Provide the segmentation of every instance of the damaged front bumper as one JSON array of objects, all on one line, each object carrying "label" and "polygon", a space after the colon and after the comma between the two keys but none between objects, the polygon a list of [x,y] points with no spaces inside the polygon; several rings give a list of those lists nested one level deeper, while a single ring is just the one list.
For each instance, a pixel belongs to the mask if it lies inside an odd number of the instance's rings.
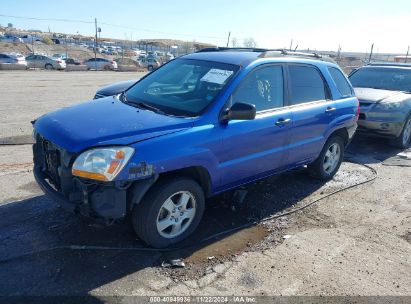
[{"label": "damaged front bumper", "polygon": [[109,183],[105,184],[101,183],[86,183],[77,178],[73,178],[72,190],[68,196],[65,195],[53,187],[53,186],[48,180],[47,175],[43,173],[41,167],[34,167],[34,177],[44,193],[66,210],[75,213],[80,213],[85,216],[100,218],[107,220],[114,220],[122,218],[127,214],[127,189],[113,183]]},{"label": "damaged front bumper", "polygon": [[86,216],[103,219],[107,222],[123,218],[131,211],[134,205],[139,203],[144,195],[156,180],[158,176],[154,174],[152,166],[142,163],[129,167],[127,171],[127,179],[120,181],[103,182],[85,179],[78,177],[72,175],[71,167],[76,155],[65,150],[57,146],[38,135],[36,135],[36,142],[33,146],[34,170],[34,175],[37,182],[45,194],[55,201],[65,209],[72,212],[79,213]]}]

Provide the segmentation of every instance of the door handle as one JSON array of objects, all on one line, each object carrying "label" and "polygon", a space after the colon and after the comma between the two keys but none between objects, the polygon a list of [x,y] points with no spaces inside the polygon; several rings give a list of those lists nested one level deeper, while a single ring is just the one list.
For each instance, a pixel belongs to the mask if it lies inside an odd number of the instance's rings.
[{"label": "door handle", "polygon": [[328,108],[324,111],[327,113],[335,112],[336,110],[336,108],[334,107],[326,107]]},{"label": "door handle", "polygon": [[283,126],[290,123],[291,121],[291,119],[287,118],[289,119],[285,119],[281,118],[274,124],[277,126]]}]

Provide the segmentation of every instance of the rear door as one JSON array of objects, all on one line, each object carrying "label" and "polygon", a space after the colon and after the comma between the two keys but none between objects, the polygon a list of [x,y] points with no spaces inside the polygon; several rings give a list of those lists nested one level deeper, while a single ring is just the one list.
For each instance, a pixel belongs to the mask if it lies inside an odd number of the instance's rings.
[{"label": "rear door", "polygon": [[336,108],[334,103],[331,99],[331,93],[321,72],[316,66],[307,64],[287,64],[287,70],[289,89],[289,105],[292,110],[293,124],[290,133],[290,148],[288,158],[288,166],[291,167],[297,166],[313,159],[319,155],[325,142],[325,136],[329,127],[336,116]]},{"label": "rear door", "polygon": [[222,182],[224,188],[232,187],[270,174],[277,170],[281,170],[284,165],[287,152],[286,147],[288,141],[291,122],[291,112],[283,106],[286,95],[284,76],[284,65],[264,65],[251,72],[240,84],[230,99],[229,106],[237,102],[255,104],[257,112],[255,120],[234,120],[223,126],[223,151],[219,157]]},{"label": "rear door", "polygon": [[29,68],[35,68],[36,66],[35,62],[36,58],[36,55],[30,55],[26,57],[27,64]]}]

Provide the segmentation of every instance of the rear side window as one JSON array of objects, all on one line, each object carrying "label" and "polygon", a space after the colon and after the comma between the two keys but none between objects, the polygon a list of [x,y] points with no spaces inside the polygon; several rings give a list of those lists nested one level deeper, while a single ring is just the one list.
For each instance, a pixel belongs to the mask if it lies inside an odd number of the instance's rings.
[{"label": "rear side window", "polygon": [[290,100],[292,105],[320,100],[325,100],[326,98],[324,81],[319,72],[316,68],[308,66],[289,66],[290,85],[291,91],[291,96]]},{"label": "rear side window", "polygon": [[343,97],[349,97],[353,96],[353,93],[351,88],[348,82],[342,72],[336,68],[332,67],[328,67],[328,69],[337,87],[337,88]]}]

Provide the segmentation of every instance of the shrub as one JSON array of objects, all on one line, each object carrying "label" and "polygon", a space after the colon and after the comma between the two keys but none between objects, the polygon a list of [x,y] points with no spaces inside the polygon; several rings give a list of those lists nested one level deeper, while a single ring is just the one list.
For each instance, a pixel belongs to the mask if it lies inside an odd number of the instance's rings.
[{"label": "shrub", "polygon": [[48,37],[43,37],[42,42],[46,44],[47,45],[52,45],[53,43],[53,41]]}]

